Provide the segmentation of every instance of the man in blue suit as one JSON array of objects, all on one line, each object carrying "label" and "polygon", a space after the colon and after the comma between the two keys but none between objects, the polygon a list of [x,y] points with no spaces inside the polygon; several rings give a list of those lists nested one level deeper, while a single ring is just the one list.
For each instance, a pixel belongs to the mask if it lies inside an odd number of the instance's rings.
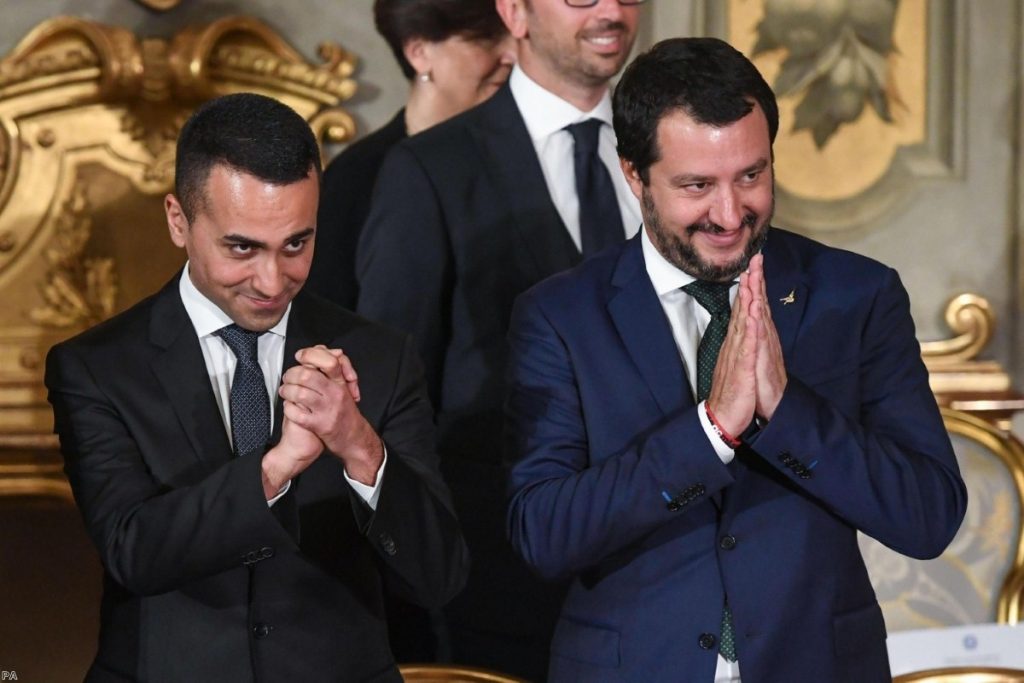
[{"label": "man in blue suit", "polygon": [[888,683],[884,622],[857,546],[858,530],[913,558],[936,557],[952,539],[965,513],[966,493],[920,358],[907,296],[895,272],[876,262],[770,226],[773,207],[772,142],[778,127],[778,109],[770,88],[746,57],[715,38],[664,40],[628,67],[614,96],[614,122],[623,171],[643,210],[644,228],[637,237],[537,286],[518,298],[510,330],[509,454],[512,460],[509,533],[516,550],[543,577],[572,579],[552,645],[549,681],[694,681]]}]

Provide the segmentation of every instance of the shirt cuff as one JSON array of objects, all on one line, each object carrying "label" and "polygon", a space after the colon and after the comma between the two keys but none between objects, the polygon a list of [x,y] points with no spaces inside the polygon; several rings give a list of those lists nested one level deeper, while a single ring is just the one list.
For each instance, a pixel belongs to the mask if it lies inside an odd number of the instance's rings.
[{"label": "shirt cuff", "polygon": [[285,483],[285,484],[279,491],[275,496],[267,501],[268,507],[271,507],[279,500],[289,491],[291,483],[291,479]]},{"label": "shirt cuff", "polygon": [[707,401],[701,401],[697,407],[698,416],[702,427],[706,435],[718,456],[724,464],[728,464],[733,460],[735,453],[734,449],[730,448],[719,435],[715,430],[708,416],[705,405]]},{"label": "shirt cuff", "polygon": [[379,497],[380,489],[384,474],[387,461],[387,447],[383,446],[384,453],[382,462],[376,474],[374,485],[370,486],[352,479],[348,476],[347,471],[343,471],[345,479],[353,489],[367,504],[371,509],[375,511]]}]

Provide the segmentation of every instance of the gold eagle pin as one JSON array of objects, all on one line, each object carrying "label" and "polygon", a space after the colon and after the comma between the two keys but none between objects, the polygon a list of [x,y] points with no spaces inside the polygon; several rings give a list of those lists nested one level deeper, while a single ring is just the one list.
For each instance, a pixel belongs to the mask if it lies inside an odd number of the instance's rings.
[{"label": "gold eagle pin", "polygon": [[787,305],[791,304],[795,302],[795,288],[789,294],[784,297],[780,298],[779,300],[783,305]]}]

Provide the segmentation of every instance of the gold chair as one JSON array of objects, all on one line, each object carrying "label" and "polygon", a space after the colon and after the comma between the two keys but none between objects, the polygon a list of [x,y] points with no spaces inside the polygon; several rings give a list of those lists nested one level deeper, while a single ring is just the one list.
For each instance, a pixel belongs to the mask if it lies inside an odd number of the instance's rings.
[{"label": "gold chair", "polygon": [[916,672],[895,677],[892,683],[1024,683],[1024,671],[1012,669],[994,668],[947,668]]},{"label": "gold chair", "polygon": [[1024,444],[985,421],[960,411],[943,407],[942,414],[968,489],[968,507],[964,523],[947,551],[934,560],[918,561],[900,555],[867,537],[861,536],[861,548],[890,633],[905,630],[991,622],[1015,624],[1021,619],[1021,609],[1024,602],[1024,536],[1022,524],[1024,505]]},{"label": "gold chair", "polygon": [[529,683],[524,679],[515,677],[480,668],[452,665],[418,664],[406,664],[399,667],[400,672],[407,683]]}]

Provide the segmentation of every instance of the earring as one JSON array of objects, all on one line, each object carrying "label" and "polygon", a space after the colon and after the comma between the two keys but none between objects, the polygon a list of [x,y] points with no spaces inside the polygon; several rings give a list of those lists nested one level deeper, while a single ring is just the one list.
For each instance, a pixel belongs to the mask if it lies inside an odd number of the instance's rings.
[{"label": "earring", "polygon": [[432,81],[432,76],[430,70],[417,74],[416,77],[417,81],[421,83],[428,83]]}]

